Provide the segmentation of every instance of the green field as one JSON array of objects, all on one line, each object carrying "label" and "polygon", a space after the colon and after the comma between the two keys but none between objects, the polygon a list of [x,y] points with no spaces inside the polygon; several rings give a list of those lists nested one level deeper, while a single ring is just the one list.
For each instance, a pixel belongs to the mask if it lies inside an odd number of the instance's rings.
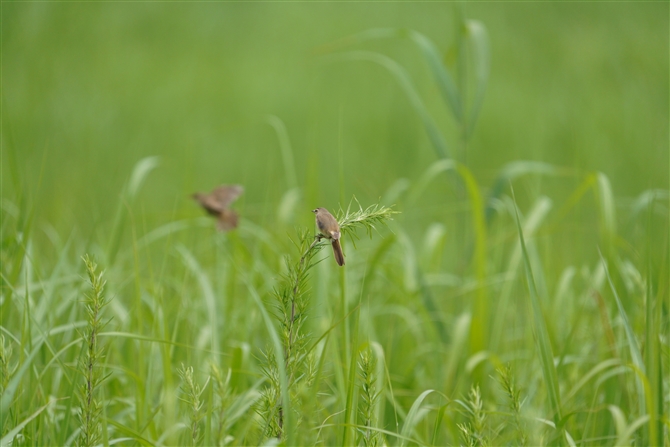
[{"label": "green field", "polygon": [[[80,2],[2,2],[1,6],[1,207],[0,446],[117,445],[580,445],[670,445],[670,133],[670,4],[666,2]],[[221,233],[190,195],[222,184],[243,184],[245,192],[232,207],[242,216],[237,230]],[[339,268],[326,241],[316,242],[313,208],[328,207],[341,223],[346,266]]]}]

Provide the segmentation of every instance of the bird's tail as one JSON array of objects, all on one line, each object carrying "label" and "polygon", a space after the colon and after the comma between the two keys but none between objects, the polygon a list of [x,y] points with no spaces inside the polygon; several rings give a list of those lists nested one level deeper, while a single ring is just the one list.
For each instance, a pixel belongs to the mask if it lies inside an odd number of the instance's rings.
[{"label": "bird's tail", "polygon": [[335,239],[332,242],[333,252],[334,250],[334,256],[336,261],[339,266],[344,266],[345,262],[344,257],[341,246],[339,240]]},{"label": "bird's tail", "polygon": [[217,227],[219,231],[229,231],[234,229],[238,226],[239,218],[238,214],[233,210],[227,209],[223,209],[220,213],[218,217]]}]

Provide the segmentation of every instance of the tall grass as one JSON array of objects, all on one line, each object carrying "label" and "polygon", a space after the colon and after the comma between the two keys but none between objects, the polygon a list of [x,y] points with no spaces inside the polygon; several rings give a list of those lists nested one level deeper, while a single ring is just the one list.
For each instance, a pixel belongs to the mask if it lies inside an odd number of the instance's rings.
[{"label": "tall grass", "polygon": [[[78,249],[71,245],[55,260],[33,258],[28,247],[14,284],[7,283],[3,300],[2,387],[3,445],[36,444],[90,445],[126,442],[150,445],[230,445],[266,443],[274,439],[287,444],[429,445],[510,443],[525,445],[564,443],[578,445],[662,444],[668,442],[665,392],[668,386],[665,306],[667,287],[644,276],[648,268],[619,250],[612,264],[599,257],[594,243],[591,263],[553,273],[544,267],[551,262],[551,246],[537,238],[553,221],[532,223],[503,192],[495,230],[484,246],[488,272],[480,278],[475,264],[455,283],[442,283],[439,274],[423,277],[424,288],[408,288],[405,258],[409,243],[418,265],[429,268],[433,254],[413,245],[403,234],[403,224],[394,221],[382,239],[355,239],[353,229],[359,225],[373,235],[389,211],[378,207],[343,212],[338,216],[345,236],[346,275],[341,279],[329,252],[308,232],[300,233],[287,268],[271,242],[282,238],[278,233],[266,239],[252,222],[243,222],[238,235],[209,235],[215,245],[197,244],[188,253],[182,242],[171,246],[157,271],[152,266],[166,239],[183,240],[187,232],[212,230],[189,226],[166,232],[137,253],[138,243],[120,249],[117,263],[105,267],[107,299],[97,267],[87,260],[88,284],[82,279],[80,264],[68,261]],[[495,350],[481,352],[470,345],[473,311],[443,300],[448,296],[477,299],[476,289],[484,281],[493,304],[504,296],[506,305],[486,318],[496,326]],[[659,217],[648,213],[639,215],[658,224]],[[49,312],[40,309],[44,300],[52,304]],[[526,275],[519,274],[519,262],[525,265]],[[337,299],[344,283],[344,302]],[[3,278],[14,277],[7,266]]]},{"label": "tall grass", "polygon": [[[618,186],[606,173],[545,162],[517,160],[484,174],[472,162],[475,128],[478,132],[491,61],[487,29],[459,10],[449,58],[422,32],[393,28],[373,29],[320,49],[319,62],[373,61],[391,73],[436,157],[407,178],[393,178],[378,204],[360,206],[355,199],[336,213],[342,229],[346,267],[337,267],[326,242],[315,238],[310,209],[321,205],[337,211],[335,203],[319,203],[337,189],[316,169],[322,161],[343,180],[350,166],[341,151],[348,138],[347,108],[339,107],[340,153],[302,156],[290,144],[302,130],[276,116],[267,117],[284,173],[269,154],[266,200],[251,192],[238,204],[242,217],[238,230],[221,234],[197,209],[170,203],[158,216],[151,210],[159,175],[169,170],[169,159],[140,158],[117,194],[100,193],[114,217],[106,222],[92,209],[68,228],[42,220],[16,162],[5,168],[15,185],[2,196],[0,371],[0,445],[497,445],[670,445],[670,390],[668,252],[668,190],[648,189],[632,199],[617,194]],[[432,79],[426,88],[392,49],[406,42]],[[450,121],[447,126],[425,93],[433,88]],[[370,175],[387,166],[370,155],[365,168]],[[250,183],[265,179],[259,156]],[[340,198],[360,184],[340,182]],[[51,200],[57,195],[38,191]]]}]

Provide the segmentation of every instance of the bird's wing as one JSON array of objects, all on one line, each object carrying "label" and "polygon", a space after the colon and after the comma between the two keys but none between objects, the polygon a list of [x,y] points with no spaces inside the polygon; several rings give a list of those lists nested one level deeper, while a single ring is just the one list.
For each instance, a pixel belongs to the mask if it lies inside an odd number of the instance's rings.
[{"label": "bird's wing", "polygon": [[244,189],[241,185],[221,185],[213,190],[210,196],[214,200],[218,203],[221,209],[227,208],[243,193]]}]

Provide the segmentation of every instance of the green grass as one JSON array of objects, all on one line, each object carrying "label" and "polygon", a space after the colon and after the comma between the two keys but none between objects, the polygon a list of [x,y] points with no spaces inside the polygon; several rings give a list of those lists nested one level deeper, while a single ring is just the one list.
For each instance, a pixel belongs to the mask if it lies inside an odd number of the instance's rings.
[{"label": "green grass", "polygon": [[[670,362],[668,78],[668,3],[287,3],[6,3],[2,4],[2,61],[0,373],[0,445],[670,445]],[[221,183],[242,183],[246,192],[234,206],[242,216],[238,230],[222,234],[188,196]],[[315,242],[312,210],[322,205],[339,215],[347,266],[338,268],[325,241]]]}]

